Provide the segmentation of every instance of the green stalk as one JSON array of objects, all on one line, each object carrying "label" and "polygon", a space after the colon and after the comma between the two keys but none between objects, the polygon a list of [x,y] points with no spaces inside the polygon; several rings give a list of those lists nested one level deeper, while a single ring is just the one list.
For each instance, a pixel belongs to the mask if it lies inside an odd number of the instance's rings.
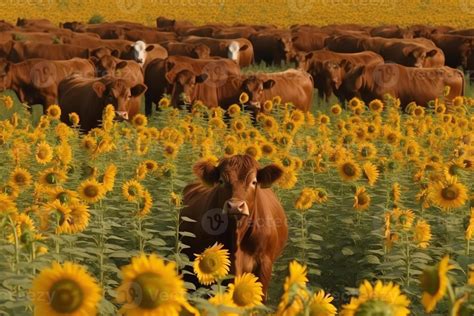
[{"label": "green stalk", "polygon": [[410,251],[411,253],[410,244],[410,243],[408,239],[408,235],[406,233],[405,235],[405,254],[406,272],[406,277],[405,284],[406,282],[406,287],[409,287],[410,283],[410,276],[411,260]]}]

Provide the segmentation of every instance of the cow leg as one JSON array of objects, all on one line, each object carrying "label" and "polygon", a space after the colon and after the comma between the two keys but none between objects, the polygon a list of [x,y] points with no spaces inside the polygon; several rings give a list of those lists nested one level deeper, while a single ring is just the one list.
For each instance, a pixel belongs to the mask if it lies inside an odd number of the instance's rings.
[{"label": "cow leg", "polygon": [[257,268],[256,275],[259,279],[259,281],[262,283],[264,298],[265,301],[267,299],[268,289],[271,278],[272,272],[272,267],[273,263],[271,259],[266,256],[262,258],[261,259]]},{"label": "cow leg", "polygon": [[153,103],[152,98],[150,95],[145,94],[145,112],[146,116],[151,116],[152,114],[152,107]]}]

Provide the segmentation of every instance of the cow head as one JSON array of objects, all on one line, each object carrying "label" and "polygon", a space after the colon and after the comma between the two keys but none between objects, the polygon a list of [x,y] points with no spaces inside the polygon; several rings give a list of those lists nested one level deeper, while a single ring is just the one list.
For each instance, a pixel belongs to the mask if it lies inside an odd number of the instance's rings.
[{"label": "cow head", "polygon": [[10,72],[11,66],[12,64],[8,61],[4,59],[0,59],[0,91],[3,91],[7,89],[11,86],[11,77]]},{"label": "cow head", "polygon": [[208,79],[208,75],[204,73],[197,75],[192,71],[188,69],[184,69],[177,71],[170,70],[165,74],[165,78],[171,86],[171,105],[175,107],[179,106],[183,104],[187,105],[192,103],[195,99],[195,95],[196,85],[204,82]]},{"label": "cow head", "polygon": [[280,49],[283,54],[282,58],[286,63],[290,63],[291,61],[294,57],[294,51],[291,39],[289,38],[283,37],[278,40],[278,41],[280,48]]},{"label": "cow head", "polygon": [[207,45],[203,44],[198,44],[194,46],[192,50],[192,58],[203,59],[209,58],[211,53],[211,51],[210,49]]},{"label": "cow head", "polygon": [[360,90],[363,84],[363,76],[365,72],[365,65],[358,65],[356,66],[346,61],[344,69],[345,73],[344,78],[340,87],[340,92],[345,99],[348,100],[354,97],[360,97]]},{"label": "cow head", "polygon": [[104,56],[111,56],[118,57],[119,55],[119,54],[118,50],[111,49],[106,47],[101,47],[92,50],[91,49],[89,55],[94,57],[101,58]]},{"label": "cow head", "polygon": [[108,75],[114,75],[117,71],[122,69],[127,66],[127,62],[125,61],[121,61],[112,56],[106,55],[100,58],[95,57],[91,57],[90,59],[94,64],[96,69],[96,73],[97,77],[100,77]]},{"label": "cow head", "polygon": [[322,76],[326,79],[328,83],[332,88],[337,90],[341,86],[344,75],[344,67],[347,62],[344,60],[340,62],[331,60],[327,60],[322,62],[321,63],[321,70]]},{"label": "cow head", "polygon": [[103,102],[101,102],[104,106],[110,104],[114,106],[116,113],[119,119],[128,120],[129,103],[132,98],[139,97],[146,91],[147,87],[142,84],[138,84],[133,87],[130,87],[125,80],[120,79],[112,80],[97,81],[93,83],[92,88],[96,95]]},{"label": "cow head", "polygon": [[261,108],[261,104],[266,101],[265,95],[264,94],[264,90],[270,89],[275,85],[275,81],[271,79],[264,81],[256,76],[250,76],[244,80],[241,87],[242,91],[246,93],[249,97],[249,105],[248,109],[252,111],[257,111]]},{"label": "cow head", "polygon": [[130,46],[130,49],[131,59],[135,60],[138,64],[143,67],[146,61],[147,57],[147,53],[153,50],[156,47],[153,45],[147,45],[145,42],[141,41],[137,41]]},{"label": "cow head", "polygon": [[228,58],[234,61],[238,64],[240,64],[240,52],[243,51],[247,50],[249,47],[249,45],[245,44],[241,46],[239,42],[235,41],[232,41],[228,47]]},{"label": "cow head", "polygon": [[437,53],[436,49],[429,49],[419,46],[408,46],[403,48],[403,53],[408,59],[408,65],[421,68],[424,64],[426,59],[432,57]]},{"label": "cow head", "polygon": [[460,47],[459,52],[460,50],[461,59],[461,63],[462,67],[466,70],[470,70],[474,69],[474,68],[471,67],[473,66],[472,61],[473,59],[472,52],[474,48],[474,42],[470,39],[468,39],[464,41],[464,42]]},{"label": "cow head", "polygon": [[276,165],[271,164],[261,169],[257,162],[251,157],[247,155],[238,155],[221,159],[217,167],[209,162],[200,162],[194,165],[193,170],[200,180],[206,184],[215,187],[218,206],[228,215],[239,219],[243,217],[251,216],[255,208],[256,191],[260,188],[270,188],[272,184],[282,176],[283,170]]}]

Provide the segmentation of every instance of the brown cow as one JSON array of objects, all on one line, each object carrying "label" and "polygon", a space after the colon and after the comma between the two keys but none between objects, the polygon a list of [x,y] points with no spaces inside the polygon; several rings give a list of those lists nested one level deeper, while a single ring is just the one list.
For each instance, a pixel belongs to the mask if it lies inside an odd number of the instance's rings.
[{"label": "brown cow", "polygon": [[272,164],[262,168],[251,156],[241,155],[221,159],[217,167],[208,162],[199,162],[192,169],[201,182],[185,186],[183,203],[187,206],[181,210],[181,217],[187,216],[197,222],[181,221],[180,232],[192,232],[197,238],[188,237],[184,234],[181,241],[190,247],[183,250],[191,260],[195,259],[195,254],[200,253],[217,242],[223,244],[225,248],[229,250],[231,264],[230,273],[237,276],[247,272],[255,274],[263,286],[263,292],[266,296],[271,278],[273,264],[283,251],[288,237],[288,229],[286,215],[277,197],[270,187],[274,182],[280,178],[283,172],[281,168]]},{"label": "brown cow", "polygon": [[344,98],[348,100],[354,97],[359,97],[367,103],[374,99],[382,99],[387,93],[401,100],[402,107],[413,101],[422,106],[426,106],[428,102],[438,97],[442,96],[445,86],[451,86],[450,93],[446,98],[448,102],[457,96],[462,96],[464,93],[464,76],[461,71],[449,67],[433,68],[419,68],[407,67],[396,64],[381,64],[383,65],[357,66],[350,70],[346,75],[340,90]]},{"label": "brown cow", "polygon": [[61,108],[61,120],[69,125],[69,120],[68,115],[73,112],[79,114],[81,121],[81,129],[87,132],[98,126],[101,119],[104,108],[109,104],[113,105],[118,116],[126,120],[129,116],[130,99],[141,96],[146,90],[146,86],[139,84],[135,86],[130,86],[126,80],[116,78],[109,76],[98,78],[84,78],[77,76],[73,76],[60,82],[58,89],[59,99],[59,104]]},{"label": "brown cow", "polygon": [[357,53],[339,53],[326,50],[320,50],[318,51],[314,51],[307,54],[299,54],[297,57],[297,68],[305,71],[312,75],[314,82],[314,86],[318,91],[319,97],[328,101],[331,96],[340,86],[344,78],[346,67],[349,63],[354,66],[376,64],[381,64],[385,62],[382,57],[374,52],[368,51]]},{"label": "brown cow", "polygon": [[322,49],[325,45],[325,40],[330,36],[327,34],[322,32],[306,31],[300,31],[292,34],[292,42],[294,49],[300,51],[309,52]]},{"label": "brown cow", "polygon": [[74,75],[79,75],[83,77],[94,77],[94,66],[90,61],[77,58],[64,61],[55,61],[40,59],[32,59],[16,64],[12,64],[4,60],[0,62],[0,90],[10,89],[14,91],[22,102],[32,105],[37,104],[42,104],[45,111],[49,105],[58,103],[57,91],[59,82],[68,77]]},{"label": "brown cow", "polygon": [[451,67],[455,68],[462,67],[466,70],[474,70],[474,57],[472,53],[474,49],[474,37],[458,35],[444,34],[440,34],[436,35],[433,35],[429,38],[443,51],[446,57],[446,64]]},{"label": "brown cow", "polygon": [[236,27],[231,27],[219,30],[216,30],[213,35],[214,38],[229,39],[233,39],[244,38],[249,39],[251,35],[255,34],[257,32],[253,27],[249,26],[234,26]]},{"label": "brown cow", "polygon": [[[137,63],[133,61],[126,61],[107,55],[100,58],[91,58],[94,62],[96,69],[96,74],[99,76],[110,76],[119,79],[125,80],[129,86],[133,87],[139,84],[144,84],[143,68]],[[128,114],[130,121],[140,111],[141,99],[141,95],[138,97],[132,97],[129,102],[129,107]]]},{"label": "brown cow", "polygon": [[168,52],[168,56],[185,56],[198,59],[206,58],[210,57],[211,50],[207,45],[203,44],[182,43],[180,42],[162,42],[161,44]]},{"label": "brown cow", "polygon": [[13,40],[14,41],[30,41],[38,43],[44,43],[51,44],[61,42],[61,38],[56,35],[52,33],[36,32],[30,32],[10,31],[5,32],[0,32],[0,42],[5,42]]},{"label": "brown cow", "polygon": [[194,27],[194,25],[191,21],[181,20],[169,19],[165,17],[158,17],[156,21],[157,28],[162,31],[168,31],[175,32],[178,34],[183,34],[184,31],[189,28]]},{"label": "brown cow", "polygon": [[456,30],[451,30],[444,34],[458,35],[467,36],[474,36],[474,29],[472,28],[468,29]]},{"label": "brown cow", "polygon": [[18,18],[17,21],[16,26],[26,28],[43,29],[56,28],[56,26],[46,19],[30,19]]},{"label": "brown cow", "polygon": [[11,23],[4,21],[6,20],[0,20],[0,32],[8,31],[16,29],[15,28],[15,25],[14,27]]},{"label": "brown cow", "polygon": [[426,38],[430,38],[431,35],[437,34],[441,34],[449,32],[454,29],[453,28],[448,26],[433,26],[417,24],[418,25],[412,25],[407,28],[407,31],[411,33],[412,34],[414,38],[422,37]]},{"label": "brown cow", "polygon": [[236,62],[239,66],[244,67],[249,66],[253,62],[254,56],[253,46],[249,40],[243,38],[235,39],[220,39],[208,38],[193,36],[182,39],[182,42],[186,43],[201,44],[207,45],[211,51],[211,55],[230,59]]},{"label": "brown cow", "polygon": [[8,59],[13,62],[19,62],[34,58],[39,58],[53,60],[68,60],[76,57],[83,58],[89,58],[90,54],[90,50],[78,46],[63,44],[48,44],[28,42],[15,42],[9,54]]},{"label": "brown cow", "polygon": [[291,39],[291,32],[273,31],[265,31],[250,36],[249,39],[253,45],[255,57],[255,62],[259,63],[263,61],[268,64],[272,64],[279,65],[283,62],[289,63],[295,54]]},{"label": "brown cow", "polygon": [[136,41],[143,41],[147,43],[159,43],[164,41],[177,40],[177,35],[172,32],[161,32],[155,29],[154,30],[148,29],[133,29],[131,30],[125,30],[124,37],[128,40],[135,42]]},{"label": "brown cow", "polygon": [[384,25],[386,26],[381,26],[373,28],[370,32],[370,35],[374,37],[393,38],[413,38],[413,33],[408,29],[404,29],[400,27],[397,25]]}]

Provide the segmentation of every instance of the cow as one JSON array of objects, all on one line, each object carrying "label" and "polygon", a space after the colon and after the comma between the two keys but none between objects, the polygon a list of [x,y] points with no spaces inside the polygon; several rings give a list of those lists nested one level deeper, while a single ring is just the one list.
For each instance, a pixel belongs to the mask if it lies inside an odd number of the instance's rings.
[{"label": "cow", "polygon": [[317,50],[323,49],[325,45],[325,40],[330,36],[327,34],[322,32],[306,31],[300,31],[292,34],[292,44],[295,50],[300,51],[309,52]]},{"label": "cow", "polygon": [[407,38],[405,39],[413,38],[413,33],[408,29],[404,29],[400,27],[397,25],[384,25],[386,26],[381,26],[373,28],[370,32],[371,37],[395,38]]},{"label": "cow", "polygon": [[407,32],[410,32],[413,36],[415,38],[430,38],[431,35],[437,34],[441,34],[445,33],[450,32],[454,29],[453,28],[448,26],[433,26],[417,24],[416,25],[412,25],[407,28]]},{"label": "cow", "polygon": [[474,57],[472,53],[474,49],[474,37],[460,35],[444,34],[440,34],[436,35],[433,35],[429,38],[443,51],[446,57],[446,65],[454,68],[461,67],[465,70],[474,70]]},{"label": "cow", "polygon": [[34,58],[39,58],[51,60],[68,60],[76,57],[81,58],[89,58],[91,50],[77,46],[64,44],[48,44],[28,42],[14,42],[8,58],[11,62],[19,62]]},{"label": "cow", "polygon": [[[221,58],[197,59],[181,56],[171,56],[163,63],[159,61],[154,62],[147,67],[145,74],[145,83],[155,91],[150,91],[146,96],[145,106],[147,114],[151,114],[152,102],[156,102],[161,97],[163,93],[167,92],[173,95],[171,104],[176,107],[182,105],[180,102],[182,92],[179,85],[191,85],[191,93],[184,93],[185,99],[185,103],[191,103],[197,100],[201,100],[206,105],[210,107],[215,107],[219,106],[219,100],[216,96],[216,87],[224,86],[232,76],[240,75],[240,68],[236,63],[228,59]],[[182,70],[190,71],[185,76],[179,75]],[[199,84],[206,80],[206,84]],[[198,84],[196,86],[196,79]],[[165,82],[164,86],[161,84]]]},{"label": "cow", "polygon": [[6,20],[0,20],[0,32],[3,32],[13,30],[15,29],[15,26],[10,23],[5,21]]},{"label": "cow", "polygon": [[184,20],[180,20],[178,21],[174,19],[169,19],[165,17],[158,17],[156,21],[156,25],[159,30],[162,31],[166,31],[175,32],[178,34],[182,34],[185,30],[189,28],[194,27],[194,25],[192,22]]},{"label": "cow", "polygon": [[52,29],[56,28],[56,26],[46,19],[30,19],[18,18],[16,24],[16,26],[24,28],[41,29]]},{"label": "cow", "polygon": [[0,42],[4,43],[10,41],[30,41],[38,43],[43,43],[52,44],[56,42],[61,42],[61,38],[52,33],[36,32],[31,32],[9,31],[4,32],[0,32]]},{"label": "cow", "polygon": [[40,59],[31,59],[17,64],[13,64],[5,60],[0,60],[0,91],[7,89],[14,90],[21,102],[32,105],[39,104],[43,105],[44,112],[50,104],[58,104],[58,86],[60,81],[70,76],[77,75],[84,77],[94,77],[94,65],[89,61],[84,59],[74,58],[74,59],[63,61],[55,61]]},{"label": "cow", "polygon": [[210,48],[212,56],[217,56],[230,59],[236,62],[239,66],[244,67],[249,66],[253,62],[254,56],[253,46],[249,40],[241,38],[239,39],[222,39],[206,38],[194,36],[192,36],[182,39],[182,42],[187,43],[198,44],[202,44],[206,45]]},{"label": "cow", "polygon": [[294,50],[291,39],[291,33],[287,32],[280,33],[282,32],[266,31],[268,32],[261,32],[250,36],[249,40],[250,40],[254,48],[255,60],[256,64],[262,61],[270,65],[272,64],[279,65],[283,62],[288,63],[291,61],[294,56]]},{"label": "cow", "polygon": [[139,41],[143,41],[147,43],[159,43],[164,41],[177,40],[177,35],[172,32],[161,32],[157,30],[143,29],[132,29],[130,30],[125,30],[124,34],[124,38],[134,42]]},{"label": "cow", "polygon": [[116,78],[111,76],[107,76],[99,78],[85,78],[77,76],[72,76],[60,82],[58,89],[59,99],[59,105],[61,108],[61,120],[65,123],[69,124],[69,114],[73,112],[77,113],[80,117],[81,121],[81,129],[86,132],[98,126],[101,119],[104,108],[109,104],[113,105],[119,118],[128,120],[129,116],[130,99],[141,96],[147,89],[142,83],[135,86],[130,86],[126,80]]},{"label": "cow", "polygon": [[[238,155],[221,159],[216,167],[211,162],[198,162],[192,169],[200,181],[186,186],[183,193],[183,203],[187,206],[180,211],[181,218],[188,217],[196,222],[181,220],[179,230],[183,232],[192,233],[197,237],[193,238],[184,233],[181,242],[189,246],[182,251],[193,261],[196,254],[200,253],[217,242],[223,244],[230,254],[230,274],[238,276],[244,273],[252,273],[257,276],[263,287],[263,292],[266,297],[271,277],[273,263],[281,254],[286,244],[288,237],[287,219],[284,210],[275,194],[271,189],[271,185],[282,176],[283,170],[276,165],[271,164],[261,168],[257,162],[252,157],[245,155]],[[191,274],[184,277],[198,284]]]},{"label": "cow", "polygon": [[[98,58],[92,57],[91,59],[95,64],[97,76],[110,76],[119,79],[125,80],[129,86],[135,86],[139,84],[144,84],[143,68],[137,63],[133,61],[125,61],[109,55]],[[141,97],[132,97],[129,102],[129,107],[128,114],[130,121],[140,111]]]},{"label": "cow", "polygon": [[228,39],[235,39],[242,38],[249,39],[251,35],[255,34],[257,32],[253,27],[249,26],[234,26],[236,27],[231,27],[219,30],[216,30],[213,34],[213,38]]},{"label": "cow", "polygon": [[468,29],[456,30],[451,30],[445,33],[446,34],[456,35],[469,36],[474,36],[474,29],[472,28]]},{"label": "cow", "polygon": [[297,58],[297,68],[306,71],[313,77],[314,87],[318,90],[318,94],[320,98],[324,97],[327,102],[334,92],[338,90],[343,80],[346,70],[346,65],[360,65],[381,64],[385,62],[382,57],[374,52],[368,51],[357,53],[339,53],[326,50],[319,50],[304,54],[299,54]]},{"label": "cow", "polygon": [[197,44],[177,42],[162,42],[161,44],[168,52],[168,56],[185,56],[198,59],[206,58],[210,57],[211,50],[207,45],[203,44]]},{"label": "cow", "polygon": [[168,57],[168,53],[165,48],[158,44],[154,44],[148,45],[142,41],[137,41],[130,46],[127,51],[121,53],[120,56],[121,59],[132,60],[136,61],[139,64],[144,68],[153,60],[157,58],[163,59]]},{"label": "cow", "polygon": [[382,99],[386,93],[399,98],[403,109],[409,103],[413,101],[422,106],[426,106],[428,102],[438,97],[443,96],[443,92],[446,86],[450,86],[450,90],[449,95],[444,97],[448,104],[453,98],[464,94],[464,74],[459,70],[448,67],[432,68],[421,68],[407,67],[396,64],[383,64],[381,65],[372,65],[368,66],[362,65],[356,66],[346,73],[345,78],[341,86],[340,91],[342,96],[346,101],[357,96],[367,103],[374,99]]}]

